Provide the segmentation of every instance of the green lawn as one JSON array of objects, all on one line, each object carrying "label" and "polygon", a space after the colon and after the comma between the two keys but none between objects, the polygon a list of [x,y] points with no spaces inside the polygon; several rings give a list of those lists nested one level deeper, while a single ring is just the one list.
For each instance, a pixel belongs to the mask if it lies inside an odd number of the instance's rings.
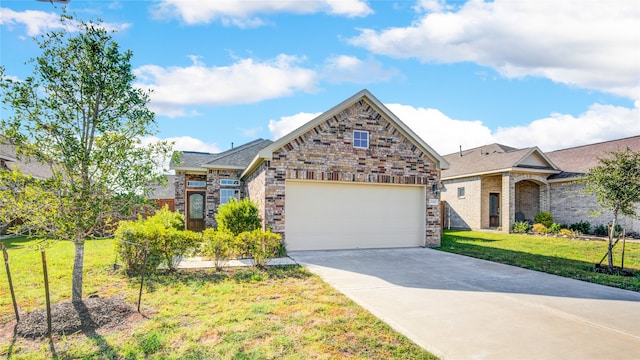
[{"label": "green lawn", "polygon": [[[594,272],[594,266],[607,252],[607,242],[594,240],[583,240],[545,236],[539,236],[470,231],[453,231],[445,231],[439,250],[521,267],[600,284],[636,291],[640,291],[640,243],[634,242],[626,242],[624,267],[634,272],[635,276],[608,275]],[[614,265],[620,266],[622,248],[620,242],[614,249]]]},{"label": "green lawn", "polygon": [[[142,310],[149,317],[126,327],[99,333],[89,337],[82,334],[71,334],[56,338],[50,344],[48,340],[32,341],[14,337],[0,343],[0,354],[13,359],[67,358],[96,359],[124,358],[133,359],[315,359],[436,359],[433,355],[423,350],[300,266],[271,267],[263,271],[252,269],[234,269],[219,273],[208,271],[187,271],[153,276],[144,288]],[[86,243],[84,295],[96,294],[103,298],[122,293],[135,308],[140,279],[126,277],[120,272],[113,272],[113,264],[116,259],[112,240],[94,240]],[[35,242],[22,239],[4,240],[9,250],[11,271],[19,305],[24,313],[43,307],[45,301],[40,252],[32,248]],[[68,300],[70,296],[70,280],[73,245],[67,242],[58,242],[46,252],[52,302]],[[6,272],[2,271],[0,282],[0,325],[7,326],[13,318],[13,309],[6,279]]]}]

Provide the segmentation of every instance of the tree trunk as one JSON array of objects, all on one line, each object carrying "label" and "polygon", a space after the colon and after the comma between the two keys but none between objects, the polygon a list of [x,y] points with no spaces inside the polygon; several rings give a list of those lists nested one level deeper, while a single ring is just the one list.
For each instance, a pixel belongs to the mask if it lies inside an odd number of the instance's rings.
[{"label": "tree trunk", "polygon": [[84,239],[76,239],[75,243],[75,252],[73,269],[72,274],[72,302],[77,302],[82,301],[83,270],[84,246]]}]

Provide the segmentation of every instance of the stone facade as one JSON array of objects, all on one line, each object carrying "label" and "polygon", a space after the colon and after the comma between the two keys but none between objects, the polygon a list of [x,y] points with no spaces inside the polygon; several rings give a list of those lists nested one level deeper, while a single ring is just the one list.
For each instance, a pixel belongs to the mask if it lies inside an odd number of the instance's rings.
[{"label": "stone facade", "polygon": [[[367,183],[400,184],[414,184],[423,185],[428,188],[425,202],[429,204],[429,200],[439,198],[431,189],[432,185],[440,183],[439,173],[433,160],[408,139],[386,119],[364,100],[360,100],[339,113],[275,150],[270,161],[266,161],[247,179],[250,196],[262,199],[262,194],[257,190],[250,190],[260,187],[264,181],[264,209],[265,227],[269,227],[284,238],[286,214],[285,203],[285,181],[289,179]],[[439,246],[441,237],[439,200],[437,205],[427,205],[425,224],[426,231],[425,242],[426,246]],[[369,131],[369,147],[365,149],[353,148],[353,130]]]}]

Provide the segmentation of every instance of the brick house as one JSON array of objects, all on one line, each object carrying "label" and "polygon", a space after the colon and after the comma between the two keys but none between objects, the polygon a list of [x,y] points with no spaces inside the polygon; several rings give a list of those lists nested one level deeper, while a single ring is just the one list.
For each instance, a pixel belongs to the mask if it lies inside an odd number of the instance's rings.
[{"label": "brick house", "polygon": [[[443,156],[451,166],[442,172],[442,200],[446,201],[444,226],[448,228],[469,229],[499,229],[507,233],[515,221],[532,220],[539,211],[546,211],[552,214],[556,223],[570,224],[586,220],[593,225],[607,224],[612,218],[610,212],[605,212],[597,216],[592,216],[592,212],[599,209],[595,197],[582,192],[585,183],[575,182],[584,177],[588,170],[598,164],[598,158],[607,157],[609,153],[622,150],[628,147],[635,151],[640,151],[640,135],[616,140],[592,144],[544,153],[537,147],[519,149],[497,144],[491,144]],[[622,216],[619,223],[628,231],[640,232],[640,220]]]},{"label": "brick house", "polygon": [[258,204],[264,226],[281,235],[288,250],[369,248],[426,246],[439,246],[441,234],[439,185],[441,170],[448,168],[448,163],[391,112],[367,90],[362,90],[309,122],[274,142],[260,139],[218,154],[183,152],[172,166],[176,173],[175,189],[175,206],[187,219],[187,228],[198,230],[216,225],[214,217],[218,207],[232,198],[248,198]]}]

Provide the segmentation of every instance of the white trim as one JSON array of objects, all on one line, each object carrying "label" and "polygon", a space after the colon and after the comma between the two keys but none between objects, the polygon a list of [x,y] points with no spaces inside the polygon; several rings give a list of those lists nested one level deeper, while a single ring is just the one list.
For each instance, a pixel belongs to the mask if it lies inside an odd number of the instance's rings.
[{"label": "white trim", "polygon": [[559,170],[542,169],[526,168],[510,167],[512,168],[506,168],[473,173],[458,175],[450,177],[442,177],[441,181],[453,180],[458,179],[491,174],[500,175],[500,173],[507,172],[535,173],[550,174],[558,174],[562,172]]},{"label": "white trim", "polygon": [[[358,149],[369,149],[370,145],[370,135],[369,131],[364,130],[360,130],[354,129],[352,135],[352,142],[353,148]],[[356,133],[362,134],[366,134],[366,142],[367,146],[357,146],[356,143]],[[360,142],[364,141],[362,139],[358,139],[359,143]]]}]

